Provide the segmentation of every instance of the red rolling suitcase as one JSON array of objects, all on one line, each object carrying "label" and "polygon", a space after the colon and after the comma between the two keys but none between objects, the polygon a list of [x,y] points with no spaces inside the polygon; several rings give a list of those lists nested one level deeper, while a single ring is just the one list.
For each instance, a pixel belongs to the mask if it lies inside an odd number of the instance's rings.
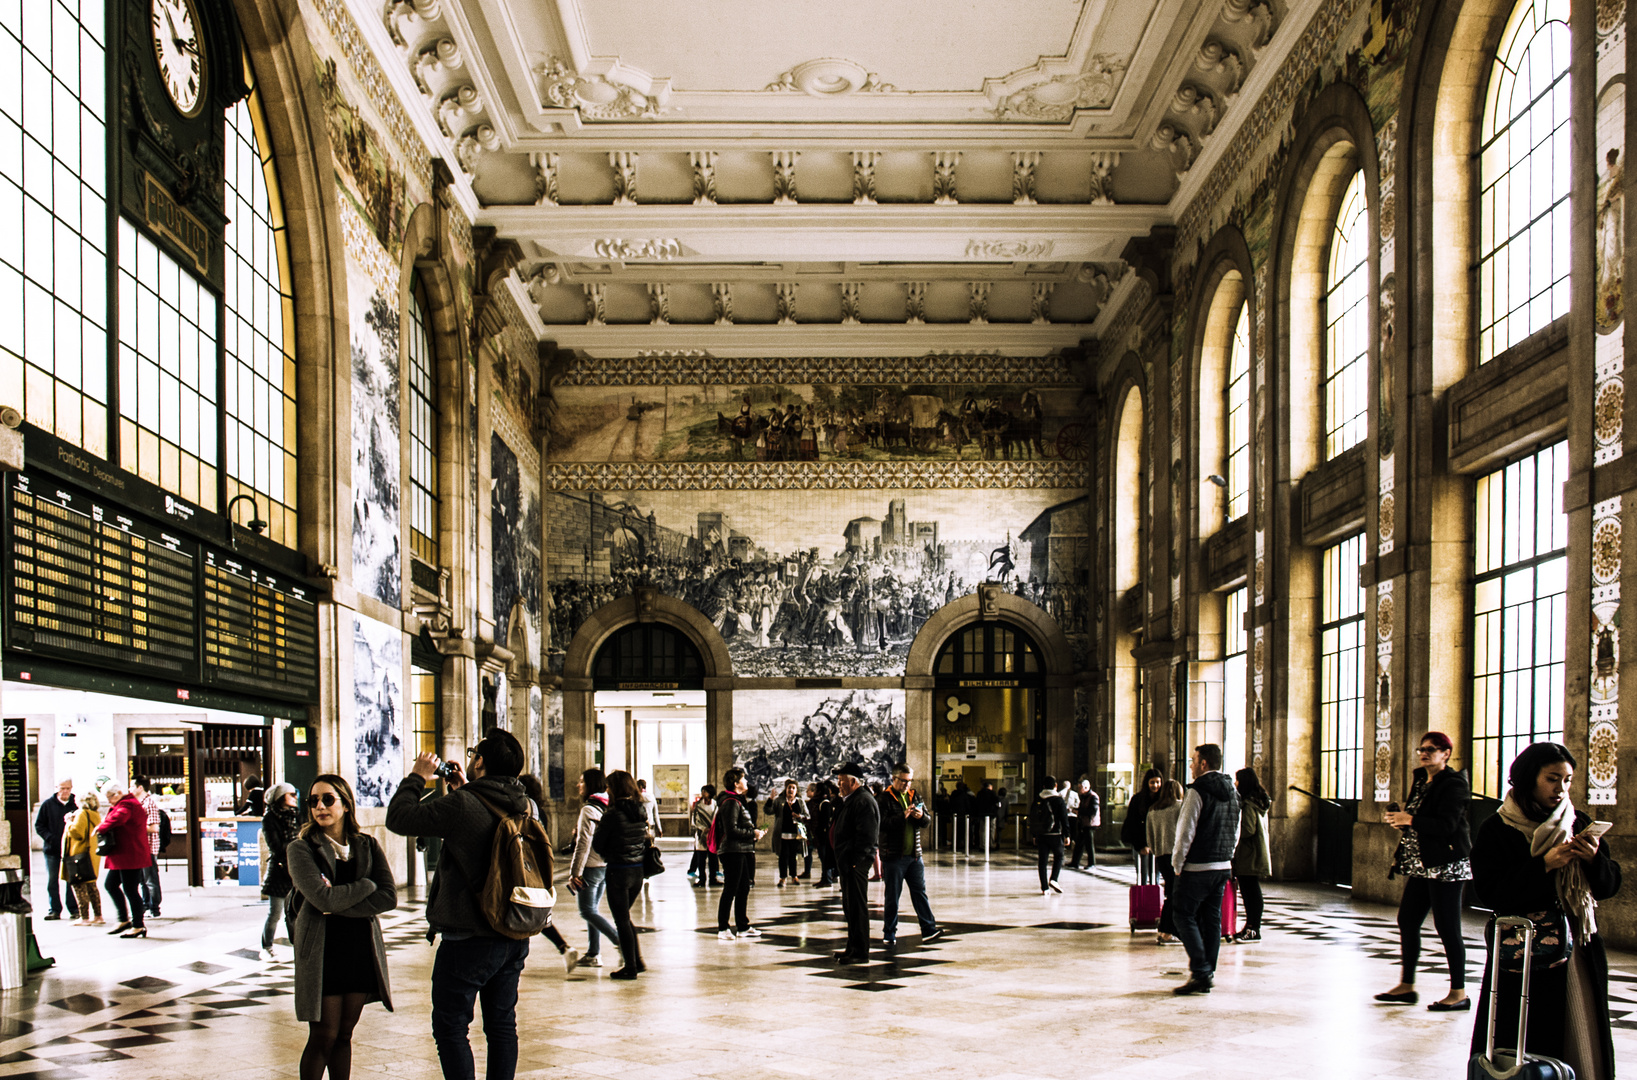
[{"label": "red rolling suitcase", "polygon": [[1163,904],[1163,894],[1156,878],[1154,855],[1138,855],[1137,860],[1138,883],[1130,887],[1129,902],[1129,915],[1131,932],[1157,929],[1160,923],[1160,917]]},{"label": "red rolling suitcase", "polygon": [[1237,893],[1235,881],[1231,876],[1225,884],[1221,908],[1221,937],[1225,940],[1232,939],[1238,933],[1237,922]]},{"label": "red rolling suitcase", "polygon": [[[1485,1051],[1469,1058],[1468,1080],[1575,1080],[1574,1069],[1558,1059],[1527,1053],[1525,1048],[1528,1013],[1533,924],[1527,917],[1496,917],[1490,948],[1490,974],[1491,1001],[1487,1021]],[[1499,941],[1504,933],[1516,933],[1522,936],[1523,954],[1515,1051],[1496,1050],[1500,978]]]}]

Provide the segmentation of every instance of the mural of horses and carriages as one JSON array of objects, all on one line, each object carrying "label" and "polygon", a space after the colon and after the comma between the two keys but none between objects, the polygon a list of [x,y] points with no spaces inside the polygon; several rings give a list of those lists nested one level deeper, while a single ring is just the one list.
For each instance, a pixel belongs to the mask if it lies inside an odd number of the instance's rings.
[{"label": "mural of horses and carriages", "polygon": [[559,386],[552,458],[559,461],[632,461],[1015,460],[1080,459],[1086,455],[1086,436],[1077,414],[1078,389],[1004,384],[834,385],[817,384],[734,386],[716,385],[635,387]]}]

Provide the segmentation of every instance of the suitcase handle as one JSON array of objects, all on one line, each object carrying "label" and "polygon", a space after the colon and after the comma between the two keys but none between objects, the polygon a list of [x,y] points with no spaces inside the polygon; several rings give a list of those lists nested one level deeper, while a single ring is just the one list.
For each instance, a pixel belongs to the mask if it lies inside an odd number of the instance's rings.
[{"label": "suitcase handle", "polygon": [[1146,855],[1138,853],[1137,858],[1137,885],[1149,885],[1158,884],[1155,857],[1152,853]]},{"label": "suitcase handle", "polygon": [[1502,1079],[1515,1076],[1520,1072],[1524,1064],[1529,997],[1529,990],[1534,924],[1529,918],[1514,916],[1497,916],[1493,922],[1493,934],[1490,944],[1490,977],[1491,997],[1487,1020],[1485,1055],[1490,1062],[1497,1062],[1495,1049],[1498,1018],[1499,981],[1501,976],[1499,941],[1504,929],[1513,928],[1521,930],[1523,937],[1523,948],[1518,1027],[1511,1069],[1499,1075]]}]

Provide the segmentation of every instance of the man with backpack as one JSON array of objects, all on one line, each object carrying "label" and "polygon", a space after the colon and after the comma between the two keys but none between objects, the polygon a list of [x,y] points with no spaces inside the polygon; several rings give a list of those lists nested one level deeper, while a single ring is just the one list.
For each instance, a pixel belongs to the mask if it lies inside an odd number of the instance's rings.
[{"label": "man with backpack", "polygon": [[[1063,839],[1067,829],[1067,813],[1064,801],[1057,790],[1055,778],[1048,776],[1028,811],[1028,825],[1038,850],[1038,870],[1042,895],[1062,891],[1057,882],[1061,870],[1064,851]],[[1050,872],[1048,877],[1048,860],[1050,864]]]},{"label": "man with backpack", "polygon": [[476,1001],[481,997],[488,1051],[487,1080],[508,1080],[515,1075],[518,1051],[516,1008],[519,978],[529,951],[529,938],[516,938],[494,924],[501,918],[483,896],[489,888],[496,835],[504,824],[527,839],[527,831],[515,819],[534,824],[524,788],[518,779],[524,763],[524,754],[515,736],[494,727],[469,752],[466,772],[451,761],[444,771],[451,791],[445,798],[421,799],[426,786],[439,771],[438,757],[422,753],[388,805],[386,827],[399,835],[436,837],[444,841],[427,899],[428,940],[442,936],[433,966],[431,996],[433,1036],[446,1080],[473,1080],[475,1072],[468,1032]]}]

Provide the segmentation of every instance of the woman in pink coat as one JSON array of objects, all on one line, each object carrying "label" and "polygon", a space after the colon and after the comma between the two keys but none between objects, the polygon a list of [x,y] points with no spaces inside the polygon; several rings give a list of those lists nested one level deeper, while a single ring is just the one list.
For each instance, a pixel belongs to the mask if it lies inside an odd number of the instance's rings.
[{"label": "woman in pink coat", "polygon": [[140,893],[143,870],[150,864],[152,858],[147,835],[147,812],[134,794],[126,793],[111,804],[97,831],[99,835],[108,834],[113,837],[113,849],[103,858],[109,872],[110,892],[115,884],[122,890],[127,902],[130,918],[121,920],[110,933],[125,938],[145,938],[144,907]]}]

